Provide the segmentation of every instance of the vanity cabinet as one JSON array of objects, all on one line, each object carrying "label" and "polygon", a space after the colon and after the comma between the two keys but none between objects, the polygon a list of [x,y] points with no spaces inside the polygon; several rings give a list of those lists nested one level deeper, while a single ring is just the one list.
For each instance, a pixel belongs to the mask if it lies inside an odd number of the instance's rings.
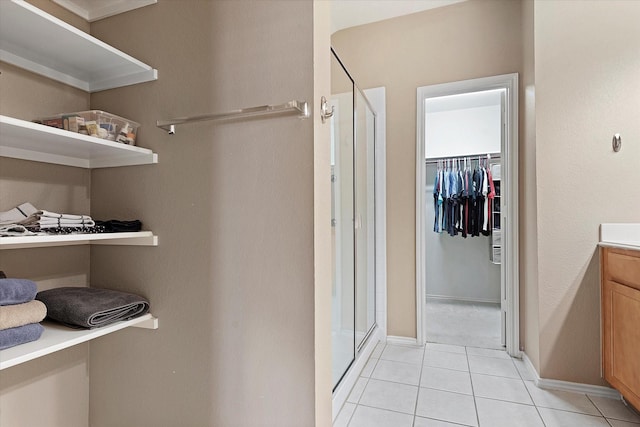
[{"label": "vanity cabinet", "polygon": [[601,252],[602,278],[601,282],[602,296],[602,350],[604,379],[624,396],[625,400],[636,408],[640,408],[640,250],[634,250],[609,247],[602,247]]}]

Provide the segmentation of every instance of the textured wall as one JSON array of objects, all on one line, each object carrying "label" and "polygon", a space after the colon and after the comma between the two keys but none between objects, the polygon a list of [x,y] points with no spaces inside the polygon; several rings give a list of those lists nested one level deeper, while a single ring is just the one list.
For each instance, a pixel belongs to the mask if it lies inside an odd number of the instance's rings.
[{"label": "textured wall", "polygon": [[332,44],[359,86],[363,88],[385,86],[387,99],[387,156],[388,328],[389,335],[416,337],[415,298],[415,158],[416,134],[416,87],[428,85],[516,72],[521,69],[521,2],[496,0],[482,1],[468,1],[446,7],[340,31],[332,35]]},{"label": "textured wall", "polygon": [[[594,2],[540,1],[535,3],[535,82],[538,250],[540,361],[540,373],[543,377],[595,384],[600,383],[599,262],[597,248],[599,224],[605,222],[640,222],[640,187],[634,184],[640,179],[640,162],[640,56],[640,3],[625,1]],[[621,133],[623,140],[622,152],[612,152],[611,141],[614,133]]]},{"label": "textured wall", "polygon": [[142,122],[138,143],[159,153],[159,165],[94,171],[92,178],[93,212],[105,217],[138,218],[159,236],[159,247],[103,247],[91,249],[92,284],[136,291],[150,298],[153,312],[161,319],[158,331],[126,330],[91,345],[91,425],[95,427],[127,424],[139,426],[309,426],[314,424],[314,166],[313,121],[287,117],[214,124],[204,123],[181,126],[173,137],[154,127],[156,120],[288,101],[290,99],[313,100],[313,6],[312,2],[204,1],[161,1],[155,5],[92,24],[92,33],[116,46],[126,46],[130,53],[159,69],[159,81],[91,95],[92,106]]}]

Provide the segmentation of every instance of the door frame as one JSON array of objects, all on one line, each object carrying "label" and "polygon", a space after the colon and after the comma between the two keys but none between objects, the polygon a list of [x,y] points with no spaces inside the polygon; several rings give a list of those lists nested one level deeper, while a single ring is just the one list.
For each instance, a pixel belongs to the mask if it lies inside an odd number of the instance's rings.
[{"label": "door frame", "polygon": [[520,356],[519,276],[519,231],[518,186],[518,73],[495,76],[427,86],[417,89],[416,179],[416,334],[417,345],[424,345],[426,341],[425,313],[426,307],[426,273],[424,263],[426,251],[426,219],[424,213],[426,206],[426,198],[424,190],[426,179],[424,132],[424,100],[428,98],[495,89],[506,89],[506,98],[504,115],[505,137],[502,142],[501,158],[503,182],[501,189],[503,195],[502,202],[502,241],[501,286],[505,286],[505,291],[502,296],[506,306],[506,349],[509,355],[516,357]]}]

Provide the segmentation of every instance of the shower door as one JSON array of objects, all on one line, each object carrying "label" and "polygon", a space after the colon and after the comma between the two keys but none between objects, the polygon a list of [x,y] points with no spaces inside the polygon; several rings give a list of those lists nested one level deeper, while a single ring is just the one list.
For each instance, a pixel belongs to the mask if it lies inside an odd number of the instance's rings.
[{"label": "shower door", "polygon": [[365,96],[357,87],[334,53],[332,57],[332,93],[330,102],[334,109],[331,125],[332,142],[331,147],[333,287],[332,292],[332,320],[333,380],[334,390],[357,357],[360,349],[375,326],[375,215],[374,192],[375,115]]},{"label": "shower door", "polygon": [[374,188],[375,176],[375,115],[365,96],[359,88],[355,86],[355,171],[356,177],[355,184],[355,224],[356,246],[355,252],[356,260],[356,340],[357,348],[361,347],[375,324],[375,221]]}]

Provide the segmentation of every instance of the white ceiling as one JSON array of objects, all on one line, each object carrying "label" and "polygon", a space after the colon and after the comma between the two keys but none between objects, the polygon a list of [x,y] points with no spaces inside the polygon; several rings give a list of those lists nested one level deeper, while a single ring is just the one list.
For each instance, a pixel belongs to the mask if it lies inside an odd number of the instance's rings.
[{"label": "white ceiling", "polygon": [[379,21],[426,10],[441,7],[460,2],[466,0],[331,0],[331,30],[332,34],[340,30],[351,27]]}]

